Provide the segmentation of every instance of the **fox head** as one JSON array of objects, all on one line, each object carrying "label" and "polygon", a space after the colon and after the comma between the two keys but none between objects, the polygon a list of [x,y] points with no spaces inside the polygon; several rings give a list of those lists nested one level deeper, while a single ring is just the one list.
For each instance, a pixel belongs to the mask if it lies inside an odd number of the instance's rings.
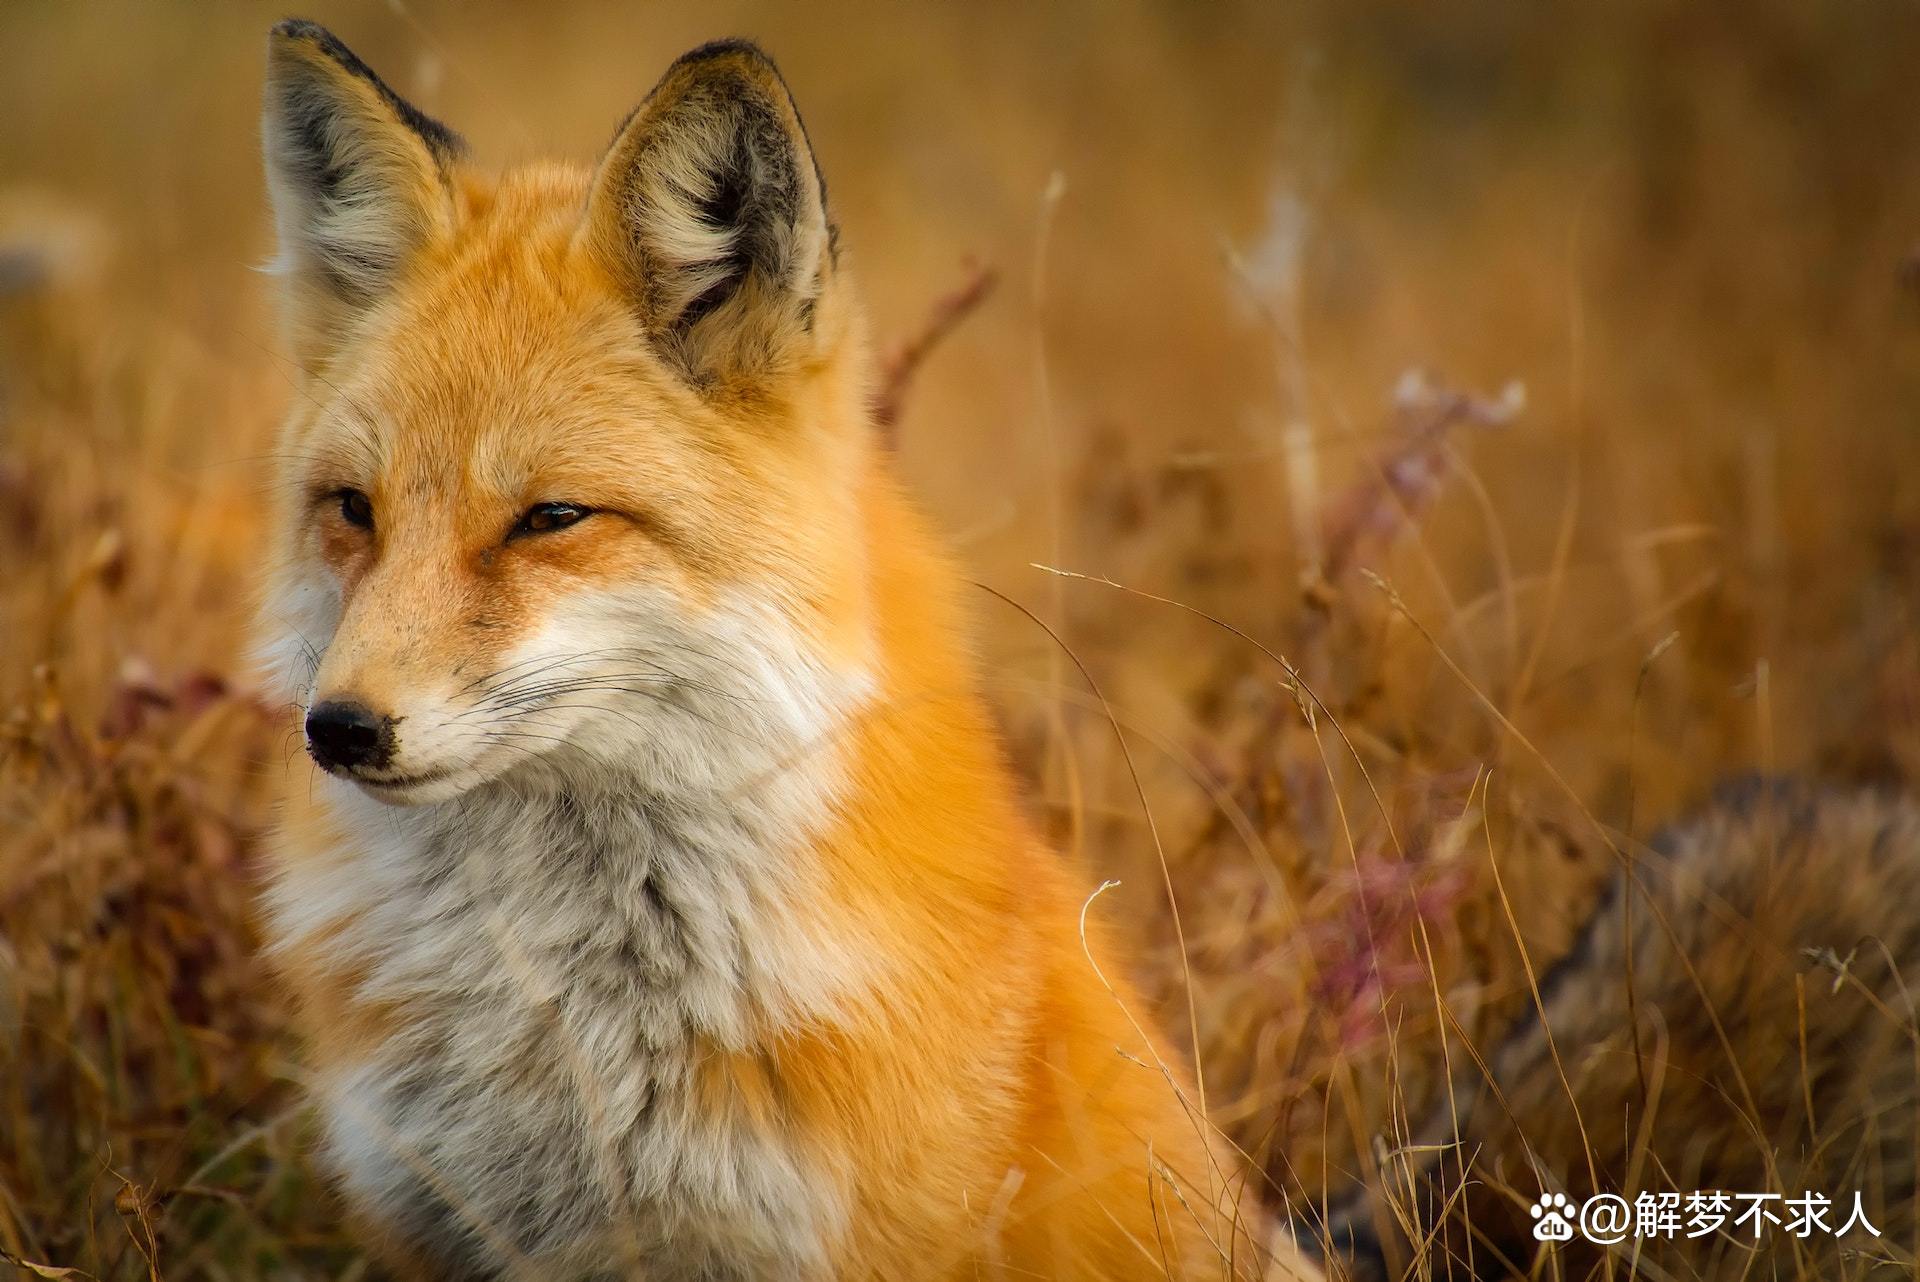
[{"label": "fox head", "polygon": [[280,449],[276,563],[263,622],[287,693],[303,709],[309,750],[320,766],[387,802],[438,802],[510,772],[642,767],[690,784],[715,762],[804,749],[864,687],[869,659],[860,480],[871,459],[864,327],[844,279],[810,143],[784,82],[767,56],[744,42],[708,44],[675,61],[591,170],[554,165],[489,176],[471,165],[456,134],[404,101],[325,29],[293,20],[271,33],[263,127],[289,338],[302,375]]}]

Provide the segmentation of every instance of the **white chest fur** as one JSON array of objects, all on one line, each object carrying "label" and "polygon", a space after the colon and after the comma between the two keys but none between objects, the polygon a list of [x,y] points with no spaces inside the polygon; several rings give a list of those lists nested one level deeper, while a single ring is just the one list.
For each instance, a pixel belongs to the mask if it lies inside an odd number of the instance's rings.
[{"label": "white chest fur", "polygon": [[608,1262],[634,1257],[650,1278],[807,1276],[846,1219],[845,1197],[829,1166],[765,1124],[717,1114],[696,1099],[700,1056],[749,1047],[769,1030],[825,1016],[859,984],[858,965],[815,928],[806,863],[783,845],[778,805],[698,806],[645,794],[532,794],[497,784],[430,811],[394,811],[328,782],[355,842],[332,857],[287,868],[269,895],[273,923],[283,943],[329,927],[328,955],[360,976],[359,997],[400,1011],[400,1030],[367,1059],[318,1083],[328,1154],[350,1196],[457,1275],[562,1277],[619,1274]]}]

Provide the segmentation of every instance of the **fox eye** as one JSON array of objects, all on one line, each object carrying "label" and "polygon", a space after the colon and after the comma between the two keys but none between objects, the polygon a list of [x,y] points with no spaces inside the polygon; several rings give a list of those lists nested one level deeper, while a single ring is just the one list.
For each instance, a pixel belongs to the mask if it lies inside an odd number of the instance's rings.
[{"label": "fox eye", "polygon": [[510,540],[523,535],[546,532],[573,525],[591,514],[591,509],[577,504],[558,502],[545,502],[533,505],[524,513],[508,536]]},{"label": "fox eye", "polygon": [[338,496],[342,518],[352,525],[364,529],[371,529],[373,524],[373,509],[370,499],[363,492],[350,488],[341,490]]}]

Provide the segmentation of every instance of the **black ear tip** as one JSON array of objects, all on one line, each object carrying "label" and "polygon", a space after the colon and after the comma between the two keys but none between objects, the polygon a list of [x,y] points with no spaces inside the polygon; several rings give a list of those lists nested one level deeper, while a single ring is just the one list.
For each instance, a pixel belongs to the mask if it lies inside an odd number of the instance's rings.
[{"label": "black ear tip", "polygon": [[394,91],[342,41],[322,25],[305,19],[288,18],[271,27],[270,52],[291,44],[309,45],[342,70],[368,84],[406,126],[416,133],[441,160],[457,157],[464,152],[464,144],[458,135],[405,100]]},{"label": "black ear tip", "polygon": [[348,47],[327,28],[316,22],[301,18],[287,18],[275,24],[270,30],[269,50],[295,46],[304,46],[349,69],[359,71],[364,66]]},{"label": "black ear tip", "polygon": [[780,74],[774,61],[757,43],[748,39],[735,37],[719,39],[705,43],[681,55],[672,65],[669,72],[695,68],[717,63],[730,62],[741,64],[778,79]]},{"label": "black ear tip", "polygon": [[273,40],[309,40],[321,43],[339,44],[338,40],[326,28],[315,22],[303,18],[289,17],[275,24],[269,32]]}]

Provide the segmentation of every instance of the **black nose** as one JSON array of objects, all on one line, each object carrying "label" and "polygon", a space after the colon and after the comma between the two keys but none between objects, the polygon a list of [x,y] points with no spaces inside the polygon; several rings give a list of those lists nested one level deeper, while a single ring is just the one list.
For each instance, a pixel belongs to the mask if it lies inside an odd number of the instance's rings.
[{"label": "black nose", "polygon": [[326,700],[311,708],[305,722],[309,752],[320,765],[333,768],[380,767],[389,762],[393,746],[392,719],[378,715],[364,705],[352,700]]}]

